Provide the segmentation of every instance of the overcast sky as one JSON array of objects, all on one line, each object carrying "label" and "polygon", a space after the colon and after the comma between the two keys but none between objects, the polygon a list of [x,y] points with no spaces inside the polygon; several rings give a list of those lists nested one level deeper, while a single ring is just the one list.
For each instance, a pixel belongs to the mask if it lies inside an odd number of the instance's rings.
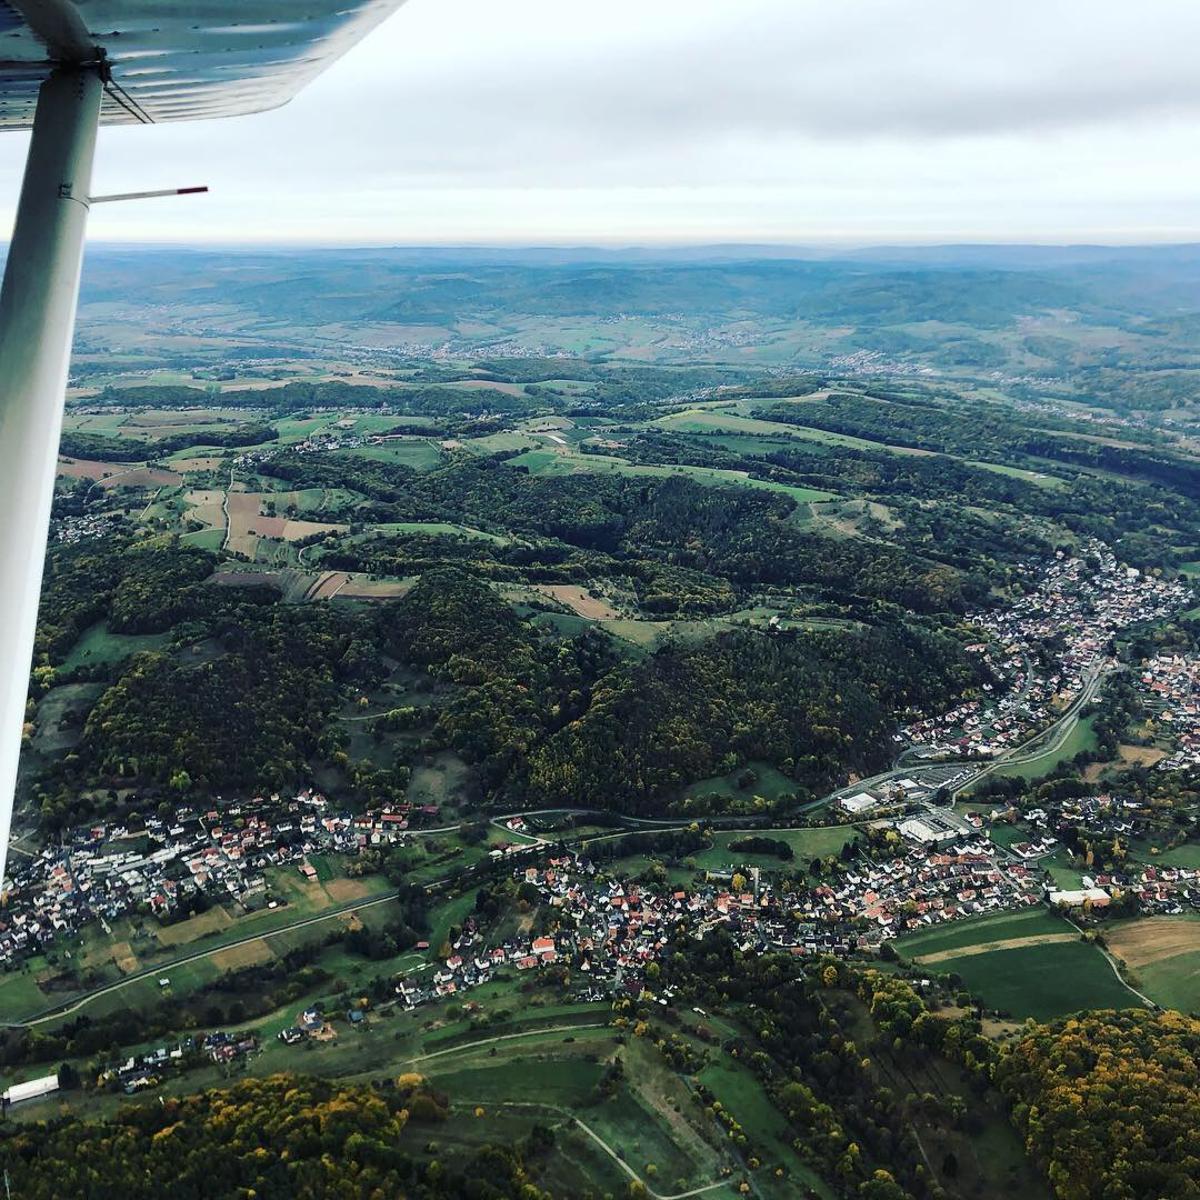
[{"label": "overcast sky", "polygon": [[[95,187],[97,193],[207,182],[211,196],[106,206],[93,214],[94,239],[384,244],[458,242],[618,242],[989,240],[1109,241],[1200,240],[1200,2],[1189,0],[1016,0],[604,0],[412,0],[285,109],[229,121],[103,131]],[[24,135],[0,138],[0,218],[10,223],[24,154]]]}]

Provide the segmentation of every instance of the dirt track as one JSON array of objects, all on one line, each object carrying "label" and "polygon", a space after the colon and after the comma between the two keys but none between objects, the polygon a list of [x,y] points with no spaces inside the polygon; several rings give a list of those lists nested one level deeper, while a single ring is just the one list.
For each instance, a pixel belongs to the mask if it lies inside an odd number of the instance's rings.
[{"label": "dirt track", "polygon": [[928,965],[1000,950],[1019,949],[1042,945],[1079,941],[1079,934],[1065,932],[1006,939],[947,949],[913,957],[914,962]]}]

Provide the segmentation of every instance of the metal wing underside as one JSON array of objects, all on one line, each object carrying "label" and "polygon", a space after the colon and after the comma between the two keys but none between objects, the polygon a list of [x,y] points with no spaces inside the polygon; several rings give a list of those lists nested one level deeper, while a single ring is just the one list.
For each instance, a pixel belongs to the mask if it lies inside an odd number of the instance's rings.
[{"label": "metal wing underside", "polygon": [[40,83],[54,65],[104,60],[112,74],[101,112],[102,125],[225,117],[267,110],[282,105],[398,7],[402,0],[19,0],[0,0],[0,130],[31,127]]}]

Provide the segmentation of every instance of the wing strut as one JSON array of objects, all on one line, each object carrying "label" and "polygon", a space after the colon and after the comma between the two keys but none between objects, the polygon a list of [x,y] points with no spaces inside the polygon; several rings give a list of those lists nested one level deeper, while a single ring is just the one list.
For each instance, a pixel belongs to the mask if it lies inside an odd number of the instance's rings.
[{"label": "wing strut", "polygon": [[0,881],[4,875],[28,684],[79,285],[96,138],[103,87],[100,66],[56,68],[40,88],[17,216],[0,294]]}]

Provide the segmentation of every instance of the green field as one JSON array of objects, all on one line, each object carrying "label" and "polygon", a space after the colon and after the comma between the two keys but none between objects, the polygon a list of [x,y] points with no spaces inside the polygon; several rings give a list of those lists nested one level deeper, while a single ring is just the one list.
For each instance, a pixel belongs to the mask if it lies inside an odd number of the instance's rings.
[{"label": "green field", "polygon": [[477,438],[468,439],[463,445],[472,452],[479,454],[492,454],[510,451],[536,450],[546,445],[544,440],[516,430],[502,431]]},{"label": "green field", "polygon": [[209,529],[199,530],[181,535],[180,541],[188,545],[215,552],[221,549],[224,544],[225,536],[225,529]]},{"label": "green field", "polygon": [[757,1187],[768,1196],[790,1197],[797,1195],[797,1185],[813,1188],[824,1199],[833,1194],[819,1177],[801,1160],[792,1145],[794,1134],[782,1113],[771,1103],[758,1079],[746,1068],[728,1056],[722,1057],[702,1070],[698,1078],[743,1127],[754,1143],[765,1151],[764,1161],[767,1168],[784,1167],[785,1177],[776,1181],[768,1171],[757,1176]]},{"label": "green field", "polygon": [[408,438],[360,447],[338,449],[335,454],[406,466],[419,471],[431,470],[440,465],[442,458],[440,449],[436,442],[422,438]]},{"label": "green field", "polygon": [[586,1102],[605,1070],[599,1063],[577,1058],[530,1059],[514,1065],[513,1055],[510,1051],[500,1063],[451,1068],[432,1066],[425,1069],[428,1077],[458,1100],[468,1104],[525,1101],[569,1106]]},{"label": "green field", "polygon": [[993,843],[1006,848],[1010,847],[1015,844],[1030,840],[1028,831],[1018,826],[1005,822],[999,822],[986,827],[988,835]]},{"label": "green field", "polygon": [[681,433],[727,433],[771,436],[794,439],[801,436],[794,431],[796,427],[783,423],[742,416],[717,410],[693,409],[661,417],[651,422],[649,426]]},{"label": "green field", "polygon": [[1200,843],[1194,842],[1189,842],[1161,852],[1150,861],[1167,865],[1192,869],[1200,868]]},{"label": "green field", "polygon": [[908,934],[896,940],[895,947],[903,957],[912,957],[1009,939],[1070,932],[1070,928],[1060,917],[1041,907],[1034,907],[1016,912],[996,914],[956,921]]},{"label": "green field", "polygon": [[786,494],[799,503],[834,499],[833,493],[781,484],[772,481],[755,479],[740,471],[693,466],[673,465],[669,466],[632,464],[622,459],[605,455],[568,453],[548,449],[527,451],[508,461],[510,466],[526,468],[533,475],[565,475],[583,473],[616,473],[639,477],[661,478],[684,477],[706,486],[740,486]]},{"label": "green field", "polygon": [[[1044,909],[1036,908],[1017,913],[985,917],[912,934],[897,941],[896,948],[905,957],[939,955],[936,961],[919,964],[932,972],[958,974],[967,989],[986,1006],[1019,1019],[1047,1020],[1086,1008],[1121,1008],[1142,1006],[1140,1001],[1116,976],[1100,949],[1081,940],[1039,942],[1042,937],[1075,933],[1068,924]],[[969,953],[973,947],[1028,938],[1027,944]]]},{"label": "green field", "polygon": [[746,765],[758,776],[744,788],[739,788],[736,783],[744,768],[740,768],[725,775],[706,778],[689,785],[682,791],[685,799],[715,794],[731,800],[736,799],[747,802],[757,795],[769,801],[774,801],[781,795],[795,792],[796,783],[768,763],[761,761],[754,761]]},{"label": "green field", "polygon": [[[715,409],[695,408],[662,417],[650,422],[649,426],[686,434],[720,435],[727,434],[787,441],[803,441],[856,449],[882,450],[907,455],[927,453],[923,451],[808,426],[743,415],[720,408]],[[808,398],[798,398],[791,401],[776,400],[772,401],[742,402],[739,407],[751,407],[755,404],[789,404],[798,406],[812,403]]]},{"label": "green field", "polygon": [[282,418],[270,422],[278,433],[280,442],[284,444],[300,441],[333,425],[338,418],[335,414],[326,414],[314,417]]},{"label": "green field", "polygon": [[954,972],[961,976],[967,989],[988,1006],[1019,1019],[1031,1017],[1042,1022],[1087,1008],[1120,1008],[1141,1007],[1141,1001],[1117,979],[1099,948],[1079,941],[991,951],[987,953],[938,961],[939,972]]},{"label": "green field", "polygon": [[1137,967],[1133,975],[1138,987],[1157,1003],[1163,1006],[1194,1014],[1200,1012],[1200,951],[1190,951],[1164,958],[1154,963]]},{"label": "green field", "polygon": [[70,671],[83,666],[91,666],[121,661],[140,651],[160,649],[169,639],[169,634],[118,634],[109,632],[104,623],[99,623],[85,631],[61,665],[61,671]]},{"label": "green field", "polygon": [[633,1089],[625,1089],[614,1097],[586,1110],[583,1118],[588,1126],[610,1145],[615,1147],[632,1169],[644,1177],[652,1164],[657,1176],[668,1182],[672,1191],[701,1186],[713,1181],[716,1167],[715,1154],[698,1161],[680,1147],[672,1137],[670,1129]]},{"label": "green field", "polygon": [[1053,490],[1062,490],[1067,486],[1065,481],[1056,476],[1014,467],[1004,464],[976,461],[968,461],[966,465],[1019,479]]},{"label": "green field", "polygon": [[713,433],[704,435],[703,445],[714,446],[738,455],[750,457],[764,457],[770,454],[795,450],[797,441],[804,440],[804,450],[819,454],[822,448],[813,445],[806,439],[799,439],[792,437],[729,433]]},{"label": "green field", "polygon": [[[858,832],[850,825],[807,829],[767,829],[732,832],[720,831],[715,833],[713,847],[693,856],[698,867],[707,870],[725,870],[738,866],[756,866],[766,870],[806,871],[811,860],[840,854],[846,842],[858,841]],[[759,836],[788,843],[793,849],[794,859],[782,860],[776,856],[735,851],[729,848],[731,843],[753,836]]]},{"label": "green field", "polygon": [[1083,750],[1096,750],[1098,743],[1094,728],[1095,716],[1086,716],[1078,719],[1060,748],[1040,755],[1026,762],[999,766],[994,773],[1001,776],[1031,780],[1044,776],[1055,769],[1060,763],[1068,761]]},{"label": "green field", "polygon": [[1166,1007],[1192,1013],[1200,1013],[1200,915],[1188,914],[1114,921],[1105,930],[1110,951],[1124,962],[1131,982],[1156,1002]]},{"label": "green field", "polygon": [[510,539],[462,525],[442,522],[387,522],[370,526],[369,531],[362,537],[370,537],[376,534],[423,534],[431,536],[455,536],[488,541],[497,545],[507,545]]},{"label": "green field", "polygon": [[1071,863],[1069,853],[1066,849],[1061,849],[1053,855],[1042,860],[1040,864],[1041,868],[1050,874],[1056,888],[1063,890],[1069,890],[1081,888],[1083,872]]}]

